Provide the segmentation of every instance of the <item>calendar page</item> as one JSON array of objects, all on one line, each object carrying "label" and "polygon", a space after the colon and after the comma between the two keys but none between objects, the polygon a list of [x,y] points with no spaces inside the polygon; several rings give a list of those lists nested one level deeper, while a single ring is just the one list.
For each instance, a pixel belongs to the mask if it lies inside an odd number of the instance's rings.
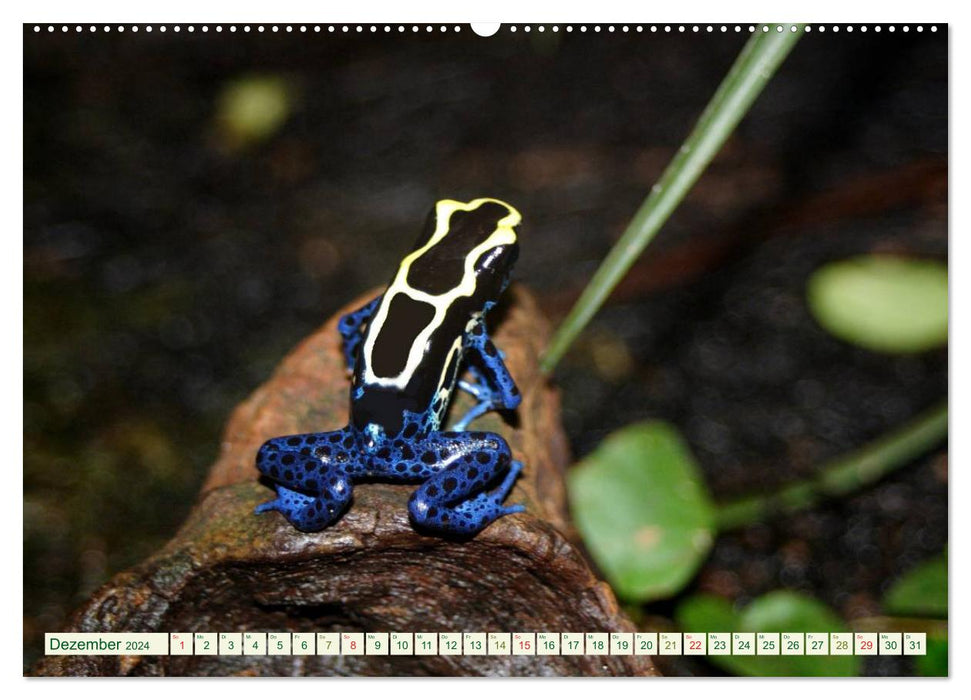
[{"label": "calendar page", "polygon": [[948,416],[949,24],[651,21],[649,8],[622,21],[500,21],[402,21],[278,21],[266,6],[261,21],[115,23],[83,12],[23,24],[23,565],[23,671],[26,676],[948,677]]}]

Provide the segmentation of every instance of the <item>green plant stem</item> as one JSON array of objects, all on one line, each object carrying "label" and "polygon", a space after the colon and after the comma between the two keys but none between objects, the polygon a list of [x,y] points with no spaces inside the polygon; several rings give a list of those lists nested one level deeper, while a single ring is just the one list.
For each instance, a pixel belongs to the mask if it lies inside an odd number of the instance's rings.
[{"label": "green plant stem", "polygon": [[743,498],[717,506],[716,522],[719,532],[761,521],[770,515],[808,508],[824,498],[846,495],[874,482],[925,452],[947,436],[948,412],[946,401],[889,434],[880,438],[858,450],[828,463],[815,478],[790,484],[774,493]]},{"label": "green plant stem", "polygon": [[[624,233],[606,257],[555,334],[541,364],[542,371],[548,374],[553,370],[567,350],[694,184],[714,157],[803,33],[803,25],[772,25],[767,32],[762,32],[760,26],[749,40],[702,114],[696,125],[634,216]],[[782,26],[784,31],[776,32],[776,26]]]}]

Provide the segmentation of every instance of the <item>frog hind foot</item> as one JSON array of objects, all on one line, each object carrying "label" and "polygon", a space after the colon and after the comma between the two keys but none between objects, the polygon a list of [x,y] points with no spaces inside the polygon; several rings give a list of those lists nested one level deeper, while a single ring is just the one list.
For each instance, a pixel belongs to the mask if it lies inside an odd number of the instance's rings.
[{"label": "frog hind foot", "polygon": [[[447,446],[451,465],[439,471],[415,491],[409,502],[409,512],[416,525],[439,532],[463,536],[475,534],[500,517],[524,511],[524,505],[503,506],[503,502],[511,490],[522,468],[522,463],[511,460],[509,446],[498,435],[487,433],[444,433],[430,440],[429,444],[437,442],[437,447]],[[491,491],[483,491],[485,487],[504,472],[506,473],[500,485]]]},{"label": "frog hind foot", "polygon": [[321,496],[314,497],[277,485],[277,498],[258,505],[254,511],[255,515],[278,510],[297,529],[304,532],[317,532],[327,527],[338,519],[351,499],[335,499],[330,490],[324,490]]},{"label": "frog hind foot", "polygon": [[292,525],[301,531],[314,532],[321,530],[337,520],[350,502],[352,494],[351,472],[357,464],[353,457],[352,446],[345,447],[344,442],[348,436],[347,431],[335,431],[327,433],[313,433],[280,437],[269,440],[259,450],[256,461],[257,468],[263,476],[273,482],[278,497],[261,505],[254,511],[258,514],[276,510],[283,514]]}]

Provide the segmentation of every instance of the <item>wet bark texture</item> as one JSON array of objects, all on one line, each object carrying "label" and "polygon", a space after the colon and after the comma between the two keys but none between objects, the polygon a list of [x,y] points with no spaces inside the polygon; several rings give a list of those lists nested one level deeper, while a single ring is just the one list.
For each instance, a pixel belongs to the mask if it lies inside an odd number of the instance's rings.
[{"label": "wet bark texture", "polygon": [[[340,428],[347,423],[347,382],[336,329],[337,314],[286,357],[272,377],[233,412],[220,453],[201,491],[198,503],[174,539],[153,557],[108,582],[73,617],[66,631],[231,631],[528,632],[533,631],[634,632],[607,585],[598,580],[571,540],[562,474],[569,455],[560,423],[558,396],[538,372],[538,357],[548,338],[548,326],[528,292],[514,287],[507,296],[511,301],[494,312],[489,324],[525,399],[514,416],[487,415],[475,423],[476,428],[502,433],[526,468],[506,502],[526,504],[526,513],[503,517],[472,539],[455,540],[420,534],[410,524],[405,503],[415,486],[380,483],[357,484],[349,511],[334,525],[320,533],[306,534],[295,530],[277,513],[254,516],[253,507],[274,495],[258,478],[253,459],[262,441],[279,435]],[[648,657],[603,656],[203,656],[45,657],[34,669],[44,675],[656,675]],[[472,404],[464,394],[456,399],[453,416]],[[358,298],[339,313],[359,307],[372,296]]]}]

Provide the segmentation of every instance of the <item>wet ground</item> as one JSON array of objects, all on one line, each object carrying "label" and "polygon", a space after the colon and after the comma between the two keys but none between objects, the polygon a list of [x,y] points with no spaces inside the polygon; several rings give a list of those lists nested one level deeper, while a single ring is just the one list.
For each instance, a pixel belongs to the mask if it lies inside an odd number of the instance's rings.
[{"label": "wet ground", "polygon": [[[483,40],[464,27],[460,33],[319,34],[25,33],[25,465],[25,665],[38,655],[43,636],[110,575],[135,563],[169,538],[192,505],[231,408],[265,379],[286,351],[359,291],[385,282],[436,198],[503,197],[525,215],[517,279],[535,289],[553,320],[561,317],[648,191],[745,41],[731,33],[508,32]],[[821,463],[875,438],[947,396],[946,351],[904,357],[877,355],[834,340],[814,323],[803,301],[806,276],[824,262],[873,250],[947,259],[947,33],[884,31],[813,33],[802,40],[722,153],[558,370],[568,434],[577,457],[586,454],[610,431],[635,420],[661,417],[685,434],[717,499],[741,496],[813,474]],[[688,592],[711,591],[744,602],[782,586],[815,595],[848,619],[878,614],[880,595],[892,579],[947,543],[947,466],[944,446],[854,497],[722,536]],[[292,113],[279,130],[256,144],[230,144],[215,115],[226,84],[256,74],[284,78]],[[907,659],[869,658],[868,674],[910,674]],[[713,673],[704,663],[681,663],[669,670],[680,673]],[[674,601],[646,611],[667,616]]]}]

